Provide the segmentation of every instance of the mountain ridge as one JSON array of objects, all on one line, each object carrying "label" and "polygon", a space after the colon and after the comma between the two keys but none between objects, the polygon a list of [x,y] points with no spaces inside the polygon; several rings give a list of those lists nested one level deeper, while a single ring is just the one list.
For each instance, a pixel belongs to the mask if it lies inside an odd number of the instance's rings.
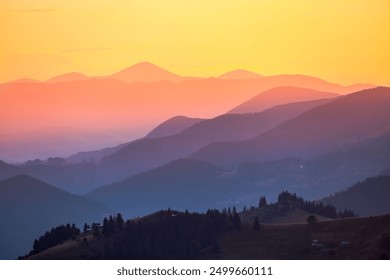
[{"label": "mountain ridge", "polygon": [[229,166],[233,163],[254,160],[268,160],[286,157],[312,157],[331,150],[340,145],[370,137],[385,134],[390,128],[388,121],[390,117],[390,112],[386,109],[390,104],[390,88],[384,87],[376,87],[378,88],[365,90],[345,96],[327,104],[321,105],[285,122],[257,137],[250,140],[232,143],[224,142],[211,144],[194,153],[192,157],[222,166]]}]

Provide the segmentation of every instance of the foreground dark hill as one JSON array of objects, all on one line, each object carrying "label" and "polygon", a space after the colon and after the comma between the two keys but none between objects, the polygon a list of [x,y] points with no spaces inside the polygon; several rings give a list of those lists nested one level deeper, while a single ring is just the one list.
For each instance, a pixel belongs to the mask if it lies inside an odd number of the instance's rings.
[{"label": "foreground dark hill", "polygon": [[0,182],[0,206],[1,204],[0,219],[2,222],[0,229],[0,259],[11,259],[23,254],[30,249],[35,238],[48,229],[56,225],[63,223],[75,223],[81,225],[86,221],[93,221],[100,218],[107,210],[102,206],[96,202],[92,202],[82,197],[70,194],[36,179],[25,175],[20,175]]},{"label": "foreground dark hill", "polygon": [[320,91],[312,89],[287,86],[282,87],[278,87],[267,90],[254,97],[240,105],[232,109],[229,113],[233,114],[254,113],[263,111],[274,106],[279,105],[296,102],[308,101],[321,99],[334,98],[340,95],[335,93]]},{"label": "foreground dark hill", "polygon": [[[313,226],[305,224],[279,225],[262,225],[260,232],[255,232],[249,226],[238,232],[222,233],[218,239],[220,250],[220,254],[212,254],[210,250],[205,252],[200,258],[207,259],[262,259],[266,260],[270,259],[281,260],[298,259],[302,260],[321,259],[356,259],[371,260],[386,259],[390,258],[390,215],[386,215],[369,218],[352,218],[320,222]],[[322,246],[318,247],[311,246],[313,240],[318,240]],[[341,245],[344,240],[349,245]]]},{"label": "foreground dark hill", "polygon": [[[95,234],[87,233],[62,243],[37,254],[31,255],[28,259],[48,260],[53,259],[71,259],[75,260],[86,259],[255,259],[274,259],[278,260],[289,259],[305,260],[318,259],[386,259],[390,257],[390,216],[386,215],[369,218],[353,218],[319,222],[312,224],[289,224],[277,225],[261,224],[255,231],[252,223],[237,223],[235,216],[227,216],[214,211],[209,211],[205,214],[185,213],[167,210],[155,213],[140,219],[130,220],[125,223],[124,227],[118,227],[118,219],[113,219],[113,228],[106,227],[105,234]],[[313,240],[318,240],[319,246],[313,246]]]},{"label": "foreground dark hill", "polygon": [[113,174],[130,175],[150,169],[180,158],[187,157],[197,150],[211,143],[219,141],[236,141],[250,139],[304,112],[321,105],[331,102],[334,99],[325,99],[315,101],[295,103],[278,106],[256,114],[228,115],[223,115],[212,119],[199,122],[189,128],[178,134],[170,136],[152,139],[141,139],[126,146],[114,153],[102,159],[101,166]]},{"label": "foreground dark hill", "polygon": [[312,109],[274,128],[251,140],[233,143],[226,142],[212,144],[200,150],[193,155],[194,158],[210,162],[221,166],[232,167],[241,162],[256,160],[270,160],[290,157],[311,158],[338,149],[347,144],[382,135],[390,131],[390,88],[378,87],[378,88],[366,90],[351,94],[324,105]]},{"label": "foreground dark hill", "polygon": [[372,216],[390,213],[390,176],[381,176],[377,177],[369,178],[352,186],[345,190],[325,198],[320,201],[334,205],[339,209],[347,208],[353,210],[361,216]]}]

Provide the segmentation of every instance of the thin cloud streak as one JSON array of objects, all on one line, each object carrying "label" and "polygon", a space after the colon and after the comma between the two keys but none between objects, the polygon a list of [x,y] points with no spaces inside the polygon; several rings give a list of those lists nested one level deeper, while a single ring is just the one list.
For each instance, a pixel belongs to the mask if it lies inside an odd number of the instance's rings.
[{"label": "thin cloud streak", "polygon": [[55,10],[51,9],[17,9],[19,10],[15,10],[13,11],[20,12],[35,12],[39,13],[44,12],[55,12]]},{"label": "thin cloud streak", "polygon": [[66,52],[64,53],[71,52],[80,52],[97,51],[103,51],[112,50],[115,48],[82,48],[78,49],[70,49],[60,51],[62,52]]}]

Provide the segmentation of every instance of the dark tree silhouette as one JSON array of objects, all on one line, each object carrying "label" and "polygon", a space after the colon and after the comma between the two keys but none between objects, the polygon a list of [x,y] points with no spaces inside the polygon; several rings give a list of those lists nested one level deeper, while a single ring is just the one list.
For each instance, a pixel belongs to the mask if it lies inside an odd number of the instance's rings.
[{"label": "dark tree silhouette", "polygon": [[255,231],[259,231],[260,229],[260,223],[258,217],[256,216],[254,220],[253,227],[251,228]]},{"label": "dark tree silhouette", "polygon": [[259,202],[259,207],[260,209],[266,206],[267,206],[267,202],[265,196],[261,196]]},{"label": "dark tree silhouette", "polygon": [[118,212],[116,219],[116,224],[117,228],[119,231],[123,230],[124,222],[122,215],[119,213]]},{"label": "dark tree silhouette", "polygon": [[111,232],[110,224],[108,219],[106,218],[105,217],[103,221],[102,234],[107,237],[110,236]]},{"label": "dark tree silhouette", "polygon": [[313,215],[309,215],[307,218],[307,223],[311,225],[314,225],[317,221],[317,217]]}]

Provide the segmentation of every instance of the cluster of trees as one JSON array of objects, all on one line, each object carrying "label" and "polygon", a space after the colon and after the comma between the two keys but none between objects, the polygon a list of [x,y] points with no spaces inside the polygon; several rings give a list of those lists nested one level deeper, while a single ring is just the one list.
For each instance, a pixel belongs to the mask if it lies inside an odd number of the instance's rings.
[{"label": "cluster of trees", "polygon": [[[277,202],[268,204],[266,198],[263,196],[261,196],[259,202],[258,207],[251,207],[249,211],[255,212],[260,222],[266,223],[271,222],[273,218],[283,215],[287,212],[291,210],[298,209],[314,214],[320,215],[329,218],[335,219],[340,218],[357,217],[357,215],[351,210],[346,209],[338,212],[335,207],[329,204],[324,205],[322,202],[318,202],[305,200],[294,193],[290,193],[287,191],[282,191],[278,196]],[[244,208],[243,213],[247,211],[245,206]]]},{"label": "cluster of trees", "polygon": [[287,191],[279,193],[278,199],[278,203],[282,208],[282,210],[287,210],[291,208],[297,208],[301,209],[310,213],[321,215],[325,217],[334,219],[341,218],[356,217],[357,215],[351,210],[346,209],[342,212],[337,212],[336,208],[329,204],[324,205],[322,202],[318,202],[305,200],[301,197],[299,197],[295,194],[296,193],[292,194]]},{"label": "cluster of trees", "polygon": [[203,249],[208,248],[216,253],[220,250],[216,237],[217,233],[225,232],[231,229],[238,229],[241,225],[241,221],[238,222],[239,216],[228,216],[216,210],[209,210],[206,214],[190,213],[180,213],[168,210],[169,211],[162,211],[154,216],[145,219],[133,220],[128,220],[125,224],[121,235],[118,234],[113,242],[106,242],[104,251],[100,258],[105,259],[192,259],[197,257]]},{"label": "cluster of trees", "polygon": [[[92,254],[87,258],[98,259],[195,259],[204,248],[215,253],[219,253],[219,246],[215,234],[235,230],[241,230],[241,219],[236,210],[228,214],[215,210],[208,210],[205,214],[171,211],[167,211],[161,211],[141,219],[133,219],[125,222],[121,214],[104,218],[103,223],[84,224],[83,232],[84,236],[92,233],[96,241]],[[34,241],[33,249],[26,257],[36,254],[71,238],[75,239],[82,236],[80,230],[73,225],[55,227]],[[89,247],[86,237],[84,237],[85,244]]]},{"label": "cluster of trees", "polygon": [[230,207],[228,209],[224,208],[222,211],[222,213],[224,216],[229,218],[229,229],[238,230],[242,229],[241,228],[241,219],[239,214],[237,211],[235,205],[232,210]]},{"label": "cluster of trees", "polygon": [[69,239],[80,235],[80,230],[73,224],[66,224],[68,225],[63,225],[53,228],[49,231],[48,231],[37,239],[35,239],[33,246],[33,250],[28,254],[31,255],[36,254],[56,245],[60,244],[60,243]]}]

